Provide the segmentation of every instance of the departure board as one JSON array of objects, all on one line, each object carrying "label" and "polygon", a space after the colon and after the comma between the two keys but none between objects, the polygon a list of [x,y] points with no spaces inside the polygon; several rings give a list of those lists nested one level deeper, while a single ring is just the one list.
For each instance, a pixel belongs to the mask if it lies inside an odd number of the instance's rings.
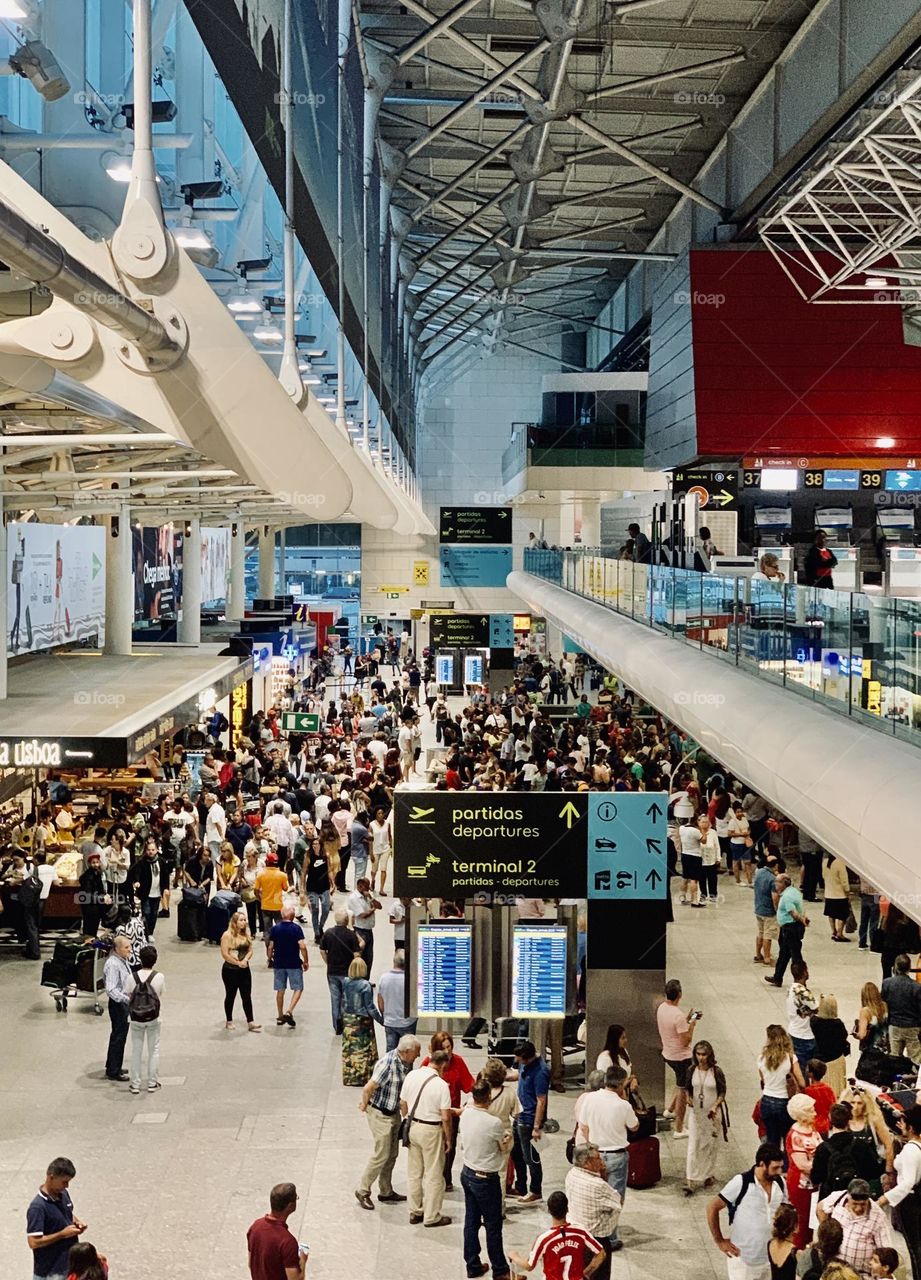
[{"label": "departure board", "polygon": [[512,988],[511,1017],[562,1017],[566,1011],[567,956],[567,930],[564,926],[548,925],[519,925],[515,926],[513,934]]},{"label": "departure board", "polygon": [[472,945],[472,927],[466,923],[453,924],[421,924],[417,932],[417,1016],[460,1017],[470,1018],[471,1013]]}]

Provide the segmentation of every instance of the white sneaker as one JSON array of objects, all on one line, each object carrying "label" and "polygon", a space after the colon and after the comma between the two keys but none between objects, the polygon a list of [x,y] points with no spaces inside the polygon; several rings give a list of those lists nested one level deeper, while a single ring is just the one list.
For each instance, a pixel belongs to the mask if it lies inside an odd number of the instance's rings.
[{"label": "white sneaker", "polygon": [[683,1140],[688,1139],[689,1135],[687,1130],[682,1130],[680,1131],[673,1131],[672,1135],[673,1139],[678,1140]]},{"label": "white sneaker", "polygon": [[670,1119],[674,1118],[674,1112],[666,1109],[661,1114],[664,1119]]}]

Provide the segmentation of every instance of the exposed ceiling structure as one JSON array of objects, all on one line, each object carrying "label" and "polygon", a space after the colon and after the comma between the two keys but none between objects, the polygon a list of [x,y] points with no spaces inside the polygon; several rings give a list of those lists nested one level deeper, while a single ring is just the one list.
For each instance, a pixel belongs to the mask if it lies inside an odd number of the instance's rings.
[{"label": "exposed ceiling structure", "polygon": [[440,373],[467,354],[498,346],[543,352],[541,339],[589,326],[683,195],[716,210],[714,203],[694,190],[693,179],[750,93],[805,20],[818,0],[514,0],[404,1],[360,0],[365,62],[382,91],[379,128],[383,178],[393,187],[392,224],[401,246],[400,269],[418,361]]},{"label": "exposed ceiling structure", "polygon": [[915,59],[876,90],[862,109],[851,116],[759,222],[760,237],[806,300],[823,303],[905,304],[916,313],[921,303],[921,60]]}]

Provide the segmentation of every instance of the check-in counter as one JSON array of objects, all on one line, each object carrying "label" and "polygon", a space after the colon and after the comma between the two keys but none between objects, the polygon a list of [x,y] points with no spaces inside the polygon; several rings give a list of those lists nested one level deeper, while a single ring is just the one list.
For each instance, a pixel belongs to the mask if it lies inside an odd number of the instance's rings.
[{"label": "check-in counter", "polygon": [[858,547],[839,545],[830,545],[829,549],[834,553],[838,562],[832,572],[833,583],[836,590],[846,592],[861,592],[863,588],[860,566],[860,553]]},{"label": "check-in counter", "polygon": [[887,595],[898,597],[921,597],[921,548],[894,545],[886,547],[885,590]]}]

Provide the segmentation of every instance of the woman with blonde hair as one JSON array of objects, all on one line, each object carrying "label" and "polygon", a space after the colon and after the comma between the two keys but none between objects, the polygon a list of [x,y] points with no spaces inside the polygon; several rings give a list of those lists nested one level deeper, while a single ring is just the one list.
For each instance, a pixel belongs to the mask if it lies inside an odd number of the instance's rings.
[{"label": "woman with blonde hair", "polygon": [[240,865],[240,860],[236,853],[232,844],[228,841],[222,841],[219,850],[220,855],[217,865],[217,890],[231,890],[236,892]]},{"label": "woman with blonde hair", "polygon": [[378,1057],[374,1027],[375,1020],[383,1025],[383,1017],[374,1002],[371,985],[368,979],[368,967],[364,960],[357,955],[350,964],[343,994],[342,1071],[343,1084],[362,1087],[370,1080],[372,1071]]},{"label": "woman with blonde hair", "polygon": [[792,1123],[787,1107],[789,1096],[788,1080],[791,1076],[798,1089],[803,1089],[805,1085],[801,1070],[794,1054],[792,1040],[784,1027],[778,1024],[770,1024],[766,1030],[766,1039],[757,1063],[762,1092],[760,1107],[761,1122],[765,1130],[765,1140],[784,1150],[787,1131]]},{"label": "woman with blonde hair", "polygon": [[888,1006],[876,984],[869,981],[862,986],[860,994],[860,1009],[852,1034],[859,1044],[861,1052],[871,1049],[889,1053],[888,1028]]},{"label": "woman with blonde hair", "polygon": [[249,1032],[260,1032],[262,1028],[254,1019],[251,994],[252,990],[252,977],[250,966],[253,950],[253,939],[249,928],[247,910],[242,906],[231,916],[227,929],[221,937],[220,946],[222,961],[222,979],[225,991],[224,1009],[226,1030],[234,1030],[233,1011],[237,993],[239,993]]},{"label": "woman with blonde hair", "polygon": [[816,1114],[814,1099],[805,1093],[799,1093],[788,1100],[788,1112],[793,1122],[786,1136],[785,1148],[788,1161],[787,1184],[787,1198],[797,1212],[798,1220],[794,1241],[797,1250],[804,1248],[812,1238],[809,1224],[812,1189],[811,1174],[815,1153],[822,1140],[815,1126]]},{"label": "woman with blonde hair", "polygon": [[825,1083],[834,1091],[836,1098],[842,1094],[847,1086],[846,1058],[850,1050],[846,1027],[839,1017],[836,997],[832,994],[821,994],[816,1014],[811,1017],[810,1022],[815,1044],[812,1056],[826,1063]]},{"label": "woman with blonde hair", "polygon": [[850,1104],[852,1113],[849,1129],[856,1139],[867,1146],[867,1168],[871,1169],[875,1161],[879,1172],[875,1178],[868,1178],[874,1195],[878,1195],[882,1188],[881,1179],[883,1171],[893,1174],[895,1153],[893,1138],[874,1095],[858,1085],[850,1085],[840,1099]]}]

